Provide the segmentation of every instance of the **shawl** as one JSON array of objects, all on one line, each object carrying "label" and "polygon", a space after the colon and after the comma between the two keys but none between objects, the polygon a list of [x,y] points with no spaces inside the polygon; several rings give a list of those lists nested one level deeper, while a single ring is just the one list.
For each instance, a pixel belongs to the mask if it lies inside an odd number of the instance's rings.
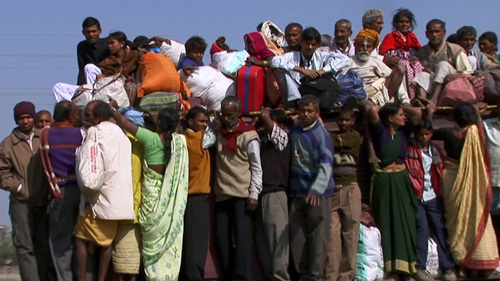
[{"label": "shawl", "polygon": [[259,31],[261,31],[265,36],[273,41],[278,48],[282,48],[285,44],[285,35],[281,29],[274,23],[270,21],[267,21],[263,22],[261,27]]},{"label": "shawl", "polygon": [[500,64],[500,60],[497,54],[496,53],[490,54],[485,53],[483,52],[484,55],[488,58],[489,62],[493,63]]},{"label": "shawl", "polygon": [[268,49],[268,50],[272,52],[274,56],[278,56],[284,54],[284,52],[283,48],[279,48],[271,39],[263,34],[262,35],[265,41],[266,45]]},{"label": "shawl", "polygon": [[133,50],[124,50],[123,56],[119,57],[112,55],[109,56],[101,62],[100,61],[99,67],[101,68],[103,76],[111,76],[120,73],[126,77],[135,75],[138,65],[139,59],[139,55],[137,51]]},{"label": "shawl", "polygon": [[445,175],[443,181],[443,186],[445,214],[449,237],[450,252],[458,265],[472,269],[495,269],[498,265],[498,253],[495,233],[492,224],[490,214],[492,203],[492,190],[489,180],[490,172],[488,152],[486,147],[484,131],[479,129],[475,124],[468,129],[459,165],[447,162]]},{"label": "shawl", "polygon": [[252,126],[247,124],[242,120],[240,119],[238,124],[234,129],[230,131],[225,128],[225,126],[224,125],[221,129],[221,133],[223,137],[227,140],[223,145],[223,150],[227,150],[226,149],[230,151],[234,154],[236,154],[237,150],[237,136],[241,133],[254,130],[256,129]]},{"label": "shawl", "polygon": [[181,260],[184,216],[187,200],[189,167],[188,162],[188,152],[184,135],[172,134],[172,156],[163,175],[156,173],[145,164],[143,170],[142,200],[139,212],[139,222],[142,232],[142,250],[145,269],[148,280],[176,280],[179,273]]},{"label": "shawl", "polygon": [[458,56],[463,52],[464,52],[463,48],[458,45],[444,41],[437,51],[435,51],[431,48],[429,44],[425,45],[419,50],[417,55],[424,66],[434,69],[435,65],[441,61],[447,61],[454,67],[456,67],[456,61]]},{"label": "shawl", "polygon": [[396,30],[388,34],[387,34],[381,44],[379,54],[383,55],[390,50],[400,49],[404,51],[408,51],[412,49],[416,51],[422,47],[418,39],[414,33],[410,32],[407,33],[406,36],[399,31]]},{"label": "shawl", "polygon": [[270,50],[269,49],[267,43],[266,45],[265,35],[259,32],[252,32],[244,35],[244,41],[247,42],[250,40],[252,44],[254,51],[253,56],[259,60],[263,60],[271,56],[272,56],[276,55]]}]

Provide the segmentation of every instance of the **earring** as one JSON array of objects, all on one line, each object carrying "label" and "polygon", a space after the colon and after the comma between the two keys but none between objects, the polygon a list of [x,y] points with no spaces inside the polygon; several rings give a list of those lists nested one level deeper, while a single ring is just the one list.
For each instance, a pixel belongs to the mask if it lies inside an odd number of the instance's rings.
[{"label": "earring", "polygon": [[121,48],[123,48],[123,45],[120,45]]}]

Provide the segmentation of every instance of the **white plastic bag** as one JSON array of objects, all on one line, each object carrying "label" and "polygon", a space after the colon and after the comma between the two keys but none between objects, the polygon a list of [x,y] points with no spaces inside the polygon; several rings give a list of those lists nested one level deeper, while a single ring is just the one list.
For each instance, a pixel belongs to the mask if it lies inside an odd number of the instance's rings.
[{"label": "white plastic bag", "polygon": [[436,242],[431,238],[429,238],[428,241],[428,250],[426,267],[427,271],[431,274],[431,276],[435,278],[438,277],[439,273],[439,260]]},{"label": "white plastic bag", "polygon": [[219,52],[212,55],[212,61],[214,65],[216,65],[217,69],[221,71],[221,72],[234,78],[237,72],[241,67],[245,65],[246,59],[250,56],[246,50],[241,51],[228,53],[227,51]]},{"label": "white plastic bag", "polygon": [[81,146],[76,149],[76,174],[79,187],[86,200],[92,203],[97,199],[96,194],[102,187],[104,183],[104,162],[101,147],[100,149],[97,133],[97,129],[94,127],[90,127],[87,131],[85,138]]},{"label": "white plastic bag", "polygon": [[111,99],[115,99],[120,108],[129,106],[130,104],[127,91],[126,91],[124,86],[125,78],[120,74],[115,74],[117,75],[102,78],[98,80],[93,84],[86,84],[77,89],[72,99],[72,100],[78,107],[82,108],[86,106],[90,101],[95,100],[101,100],[107,102]]},{"label": "white plastic bag", "polygon": [[357,261],[355,279],[357,281],[373,281],[377,279],[382,279],[384,276],[383,266],[384,268],[383,254],[381,244],[381,234],[377,227],[367,227],[362,224],[360,226],[360,234],[357,251]]},{"label": "white plastic bag", "polygon": [[167,44],[166,42],[162,42],[160,49],[161,54],[162,54],[168,57],[173,62],[175,66],[177,66],[180,60],[186,56],[186,53],[185,46],[182,44],[173,40],[169,40],[171,41],[171,45]]},{"label": "white plastic bag", "polygon": [[207,109],[220,110],[220,104],[226,95],[235,95],[232,93],[228,92],[228,89],[234,89],[234,81],[228,78],[218,70],[213,68],[210,66],[202,66],[195,69],[195,71],[189,76],[185,75],[182,69],[177,72],[186,83],[192,94],[192,97],[200,98],[202,105],[209,107]]}]

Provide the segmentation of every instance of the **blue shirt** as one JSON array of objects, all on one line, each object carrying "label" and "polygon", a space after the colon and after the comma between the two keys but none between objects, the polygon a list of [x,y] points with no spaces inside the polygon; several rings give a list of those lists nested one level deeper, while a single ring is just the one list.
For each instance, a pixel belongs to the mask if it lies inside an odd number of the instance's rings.
[{"label": "blue shirt", "polygon": [[186,56],[180,61],[177,67],[177,70],[184,68],[186,66],[192,66],[196,67],[200,66],[204,66],[204,65],[203,61],[200,61],[200,63],[197,63],[191,59]]}]

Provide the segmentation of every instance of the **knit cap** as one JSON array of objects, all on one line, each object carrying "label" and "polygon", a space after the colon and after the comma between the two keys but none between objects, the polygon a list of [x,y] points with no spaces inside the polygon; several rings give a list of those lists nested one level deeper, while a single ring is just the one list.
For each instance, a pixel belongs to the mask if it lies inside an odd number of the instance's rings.
[{"label": "knit cap", "polygon": [[35,106],[33,103],[25,101],[23,101],[16,104],[16,106],[14,108],[14,120],[16,123],[20,115],[24,114],[28,114],[32,116],[32,117],[36,119],[36,115]]}]

